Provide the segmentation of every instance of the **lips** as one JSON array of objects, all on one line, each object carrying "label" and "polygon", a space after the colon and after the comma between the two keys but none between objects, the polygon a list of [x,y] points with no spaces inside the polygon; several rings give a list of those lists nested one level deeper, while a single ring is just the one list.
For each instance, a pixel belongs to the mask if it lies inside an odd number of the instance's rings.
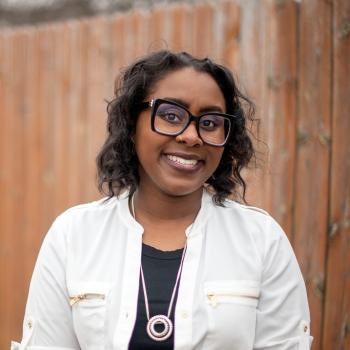
[{"label": "lips", "polygon": [[175,153],[167,153],[162,155],[167,164],[169,165],[176,170],[185,171],[191,172],[196,171],[201,168],[204,163],[204,162],[199,156],[195,154]]},{"label": "lips", "polygon": [[166,155],[166,157],[170,160],[174,162],[176,162],[183,165],[188,165],[188,166],[197,164],[198,160],[194,159],[184,159],[184,158],[173,155]]}]

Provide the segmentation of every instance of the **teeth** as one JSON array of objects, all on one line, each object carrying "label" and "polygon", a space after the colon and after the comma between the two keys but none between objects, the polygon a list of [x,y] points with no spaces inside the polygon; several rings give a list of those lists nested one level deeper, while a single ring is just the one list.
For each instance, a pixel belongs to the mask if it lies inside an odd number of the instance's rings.
[{"label": "teeth", "polygon": [[176,162],[183,165],[193,165],[197,164],[198,161],[196,160],[191,160],[185,159],[172,155],[167,155],[167,158],[171,160],[172,161]]}]

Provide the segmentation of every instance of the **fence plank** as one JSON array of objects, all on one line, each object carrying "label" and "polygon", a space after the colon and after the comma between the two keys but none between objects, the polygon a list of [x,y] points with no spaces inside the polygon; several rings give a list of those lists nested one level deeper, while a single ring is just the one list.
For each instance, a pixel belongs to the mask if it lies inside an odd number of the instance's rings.
[{"label": "fence plank", "polygon": [[199,57],[203,57],[210,56],[215,57],[217,55],[213,49],[214,41],[214,14],[213,5],[209,4],[198,4],[194,7],[193,18],[193,45],[192,50],[193,54]]},{"label": "fence plank", "polygon": [[8,101],[6,89],[6,76],[8,57],[5,53],[7,48],[6,42],[8,39],[6,34],[0,32],[0,97],[1,101],[0,106],[0,122],[2,126],[0,129],[0,190],[2,194],[2,199],[0,202],[0,220],[1,224],[0,237],[1,241],[0,248],[0,274],[6,283],[0,290],[0,323],[2,327],[4,335],[0,339],[0,347],[3,348],[9,344],[7,340],[10,334],[11,330],[10,324],[6,322],[8,314],[8,303],[4,301],[9,297],[8,292],[6,271],[10,270],[11,268],[8,264],[7,253],[9,246],[8,234],[10,234],[9,229],[8,217],[9,207],[9,192],[5,190],[7,189],[9,175],[8,174],[6,152],[9,155],[6,135],[7,135],[8,122],[6,119],[7,113],[6,113]]},{"label": "fence plank", "polygon": [[241,16],[241,7],[237,3],[229,1],[223,1],[220,8],[217,12],[219,17],[219,22],[221,22],[222,27],[220,32],[215,34],[218,34],[216,40],[219,40],[218,49],[220,53],[219,57],[223,60],[224,65],[230,67],[236,73],[239,69],[239,42],[240,38]]},{"label": "fence plank", "polygon": [[86,114],[87,128],[87,157],[88,161],[87,168],[87,174],[89,181],[87,181],[85,190],[86,196],[90,201],[99,196],[96,187],[96,172],[95,159],[105,137],[106,119],[106,115],[105,111],[106,105],[104,99],[110,99],[113,91],[112,66],[112,57],[113,51],[110,45],[111,37],[111,30],[110,21],[104,18],[99,18],[90,21],[87,25],[87,55],[86,82],[89,87],[86,92],[87,96],[86,104],[87,106]]},{"label": "fence plank", "polygon": [[266,3],[264,10],[264,42],[266,55],[265,62],[265,80],[263,90],[263,99],[261,107],[265,133],[264,137],[269,140],[269,163],[268,168],[269,176],[264,180],[265,205],[291,238],[294,185],[295,151],[296,141],[296,98],[297,94],[296,85],[296,50],[297,46],[296,29],[297,22],[295,2],[291,0],[283,2],[278,2],[271,0]]},{"label": "fence plank", "polygon": [[[25,106],[24,111],[24,127],[25,127],[23,140],[24,144],[24,166],[26,175],[23,180],[25,189],[23,219],[24,217],[24,228],[22,238],[22,243],[24,247],[23,256],[25,263],[22,273],[22,277],[24,288],[22,291],[22,299],[26,298],[30,279],[43,234],[45,229],[42,226],[42,203],[40,199],[40,194],[42,190],[42,154],[43,148],[41,142],[41,124],[38,118],[38,107],[39,93],[37,85],[32,83],[38,81],[39,72],[41,68],[39,65],[39,49],[36,30],[30,29],[23,32],[26,48],[26,52],[23,64],[23,70],[21,78],[24,86],[23,101]],[[21,324],[17,324],[19,331]]]},{"label": "fence plank", "polygon": [[[258,206],[263,208],[269,210],[267,206],[269,193],[264,191],[265,187],[266,175],[267,151],[265,144],[267,137],[265,130],[260,126],[264,124],[264,117],[262,114],[262,109],[264,97],[263,93],[265,85],[265,67],[266,55],[264,43],[264,34],[262,18],[264,6],[262,1],[246,0],[241,8],[240,32],[238,60],[238,68],[237,75],[239,78],[238,83],[243,92],[247,92],[248,96],[257,105],[257,113],[256,117],[263,121],[259,124],[255,123],[249,125],[249,129],[253,138],[254,144],[258,151],[257,156],[257,168],[253,162],[251,169],[245,171],[245,177],[248,183],[247,196],[247,200],[249,204]],[[257,141],[254,135],[258,135],[261,142]]]},{"label": "fence plank", "polygon": [[170,16],[166,7],[162,5],[159,6],[154,8],[154,10],[150,14],[149,21],[149,38],[148,36],[149,43],[149,47],[151,52],[157,50],[168,49],[168,43],[170,32]]},{"label": "fence plank", "polygon": [[24,167],[24,151],[23,146],[24,126],[23,111],[24,107],[22,98],[24,91],[24,86],[22,82],[22,72],[25,56],[25,41],[21,32],[13,32],[6,38],[4,47],[7,56],[4,63],[5,68],[4,73],[4,83],[6,87],[4,106],[5,125],[4,144],[5,150],[2,155],[3,156],[5,175],[4,179],[6,191],[3,200],[5,200],[4,217],[4,236],[5,243],[2,251],[4,263],[1,267],[1,276],[7,281],[3,286],[4,299],[2,301],[4,332],[6,340],[3,345],[8,347],[9,336],[13,335],[19,337],[19,332],[13,334],[12,330],[16,329],[22,318],[19,314],[23,313],[24,306],[24,302],[22,293],[24,289],[23,276],[24,260],[17,258],[23,255],[23,218],[24,204],[25,189],[23,185]]},{"label": "fence plank", "polygon": [[170,14],[171,22],[170,20],[171,25],[169,37],[170,37],[169,44],[170,48],[175,51],[191,51],[192,43],[192,37],[188,34],[192,32],[192,25],[191,10],[193,9],[186,4],[176,4],[170,8]]},{"label": "fence plank", "polygon": [[327,276],[325,310],[325,318],[323,332],[323,349],[350,349],[350,148],[348,144],[350,125],[350,86],[349,82],[350,72],[350,1],[342,0],[334,0],[333,58],[333,92],[332,145],[331,180],[329,248],[327,267]]},{"label": "fence plank", "polygon": [[66,79],[67,88],[66,101],[68,108],[67,112],[68,126],[67,135],[68,133],[68,149],[69,147],[68,167],[66,175],[66,180],[68,183],[68,199],[67,206],[83,202],[85,198],[85,187],[83,181],[77,181],[77,179],[83,179],[87,174],[86,170],[88,162],[86,148],[87,137],[86,116],[86,86],[87,82],[86,77],[86,61],[87,57],[86,42],[86,37],[83,24],[80,22],[71,22],[66,25],[66,29],[68,33],[66,48],[68,55],[69,64],[67,68]]},{"label": "fence plank", "polygon": [[39,196],[42,206],[42,212],[41,225],[42,231],[39,235],[43,235],[51,224],[55,214],[55,205],[57,201],[55,198],[55,179],[54,164],[55,158],[54,145],[54,141],[57,136],[57,131],[53,132],[54,126],[53,114],[55,114],[54,107],[57,103],[56,94],[56,82],[54,72],[54,67],[55,39],[53,35],[53,29],[48,26],[39,29],[37,33],[38,49],[38,64],[40,68],[38,74],[38,78],[36,82],[36,86],[38,90],[38,112],[37,117],[41,127],[41,148],[42,152],[41,157],[41,178],[42,190]]},{"label": "fence plank", "polygon": [[50,75],[55,83],[50,89],[53,106],[50,116],[52,129],[54,132],[52,136],[53,158],[52,162],[53,170],[53,189],[54,207],[53,215],[56,216],[66,208],[68,204],[67,201],[69,197],[68,186],[68,175],[70,171],[69,166],[69,158],[71,150],[69,146],[69,138],[70,122],[68,118],[69,110],[69,97],[70,93],[69,84],[69,31],[66,24],[58,26],[51,26],[49,30],[51,39],[54,43],[49,53],[50,67]]},{"label": "fence plank", "polygon": [[150,50],[148,41],[147,39],[149,35],[149,14],[145,11],[140,10],[136,10],[131,13],[129,17],[129,27],[132,34],[128,41],[128,45],[133,49],[131,50],[132,56],[132,60],[138,57],[145,55]]},{"label": "fence plank", "polygon": [[314,345],[316,349],[320,348],[320,340],[322,335],[321,326],[322,322],[325,272],[325,259],[327,236],[327,224],[329,180],[330,145],[330,112],[331,56],[331,3],[314,0],[300,3],[300,48],[299,57],[298,134],[297,164],[295,198],[294,245],[307,284],[312,320],[312,332],[315,338]]},{"label": "fence plank", "polygon": [[1,79],[0,84],[1,88],[0,92],[2,93],[0,107],[2,128],[0,128],[0,143],[1,147],[0,151],[1,193],[4,193],[0,202],[1,214],[1,223],[0,268],[1,276],[5,282],[0,289],[0,307],[1,305],[0,319],[3,335],[0,340],[0,346],[3,348],[8,345],[8,341],[13,325],[11,322],[7,322],[8,318],[11,314],[11,310],[14,301],[11,296],[12,283],[11,274],[14,268],[11,264],[15,262],[11,259],[10,251],[12,247],[11,235],[14,235],[11,219],[11,211],[14,210],[12,197],[11,184],[12,169],[11,164],[12,152],[11,131],[13,128],[13,118],[8,118],[11,109],[10,106],[11,100],[10,92],[11,80],[9,74],[11,66],[11,44],[12,37],[7,34],[0,36],[0,53],[1,71],[0,69]]},{"label": "fence plank", "polygon": [[119,14],[112,18],[111,23],[111,37],[113,38],[111,42],[111,46],[113,54],[112,70],[114,74],[112,78],[115,78],[120,68],[125,66],[128,62],[128,51],[126,45],[126,39],[128,34],[127,23],[127,17]]}]

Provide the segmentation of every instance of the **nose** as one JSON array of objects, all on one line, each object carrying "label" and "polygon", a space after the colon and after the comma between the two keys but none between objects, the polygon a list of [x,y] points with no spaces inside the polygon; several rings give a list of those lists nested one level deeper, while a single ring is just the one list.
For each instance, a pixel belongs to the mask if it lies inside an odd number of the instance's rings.
[{"label": "nose", "polygon": [[198,133],[194,122],[191,122],[188,126],[176,139],[179,143],[180,142],[184,143],[191,147],[199,146],[203,145],[203,142]]}]

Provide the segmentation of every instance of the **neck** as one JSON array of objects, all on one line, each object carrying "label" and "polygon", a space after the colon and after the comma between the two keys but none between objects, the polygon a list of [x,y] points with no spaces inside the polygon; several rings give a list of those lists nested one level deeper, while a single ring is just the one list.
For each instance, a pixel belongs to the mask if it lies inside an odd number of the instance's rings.
[{"label": "neck", "polygon": [[202,188],[188,195],[180,196],[172,196],[165,193],[150,191],[141,187],[134,194],[134,207],[137,217],[142,217],[154,222],[161,222],[178,221],[180,220],[192,222],[196,216],[200,208],[203,188]]}]

